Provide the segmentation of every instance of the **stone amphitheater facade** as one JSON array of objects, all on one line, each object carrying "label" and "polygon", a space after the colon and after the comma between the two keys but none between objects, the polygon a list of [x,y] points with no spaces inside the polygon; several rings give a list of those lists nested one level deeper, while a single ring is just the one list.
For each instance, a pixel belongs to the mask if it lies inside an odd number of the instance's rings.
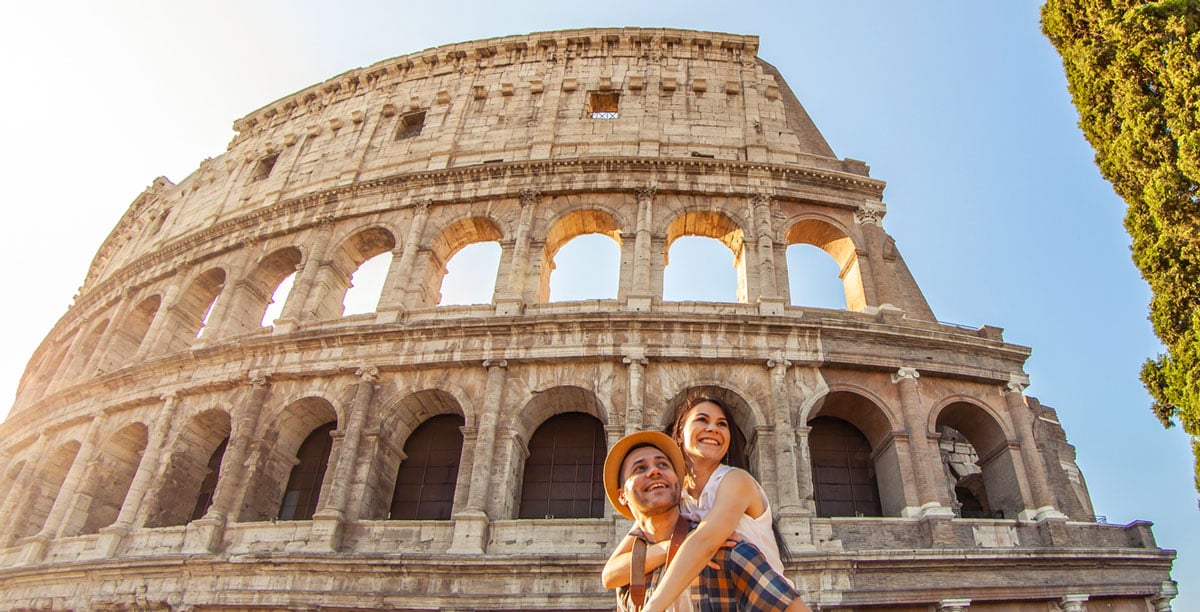
[{"label": "stone amphitheater facade", "polygon": [[[812,606],[825,610],[1169,610],[1173,551],[1158,548],[1148,523],[1099,523],[1055,412],[1023,393],[1028,348],[1006,343],[999,328],[939,324],[884,226],[883,184],[859,161],[837,158],[776,69],[757,57],[757,37],[681,30],[624,28],[550,32],[449,45],[359,68],[291,95],[238,119],[229,149],[177,184],[160,177],[135,200],[96,254],[78,297],[33,355],[0,438],[0,609],[605,610],[614,605],[598,578],[604,559],[628,526],[602,498],[597,465],[607,444],[636,429],[664,427],[685,397],[704,392],[730,402],[743,444],[737,455],[765,487],[792,555],[787,569]],[[737,303],[675,302],[662,299],[667,250],[682,235],[714,238],[733,251],[739,282]],[[548,283],[559,247],[584,234],[604,234],[620,245],[616,298],[552,303]],[[848,308],[837,310],[792,305],[785,252],[793,244],[814,245],[838,262]],[[498,241],[502,251],[491,304],[439,306],[446,264],[463,246]],[[343,300],[358,266],[381,253],[392,257],[376,311],[343,317]],[[260,324],[277,286],[295,273],[280,318]]]}]

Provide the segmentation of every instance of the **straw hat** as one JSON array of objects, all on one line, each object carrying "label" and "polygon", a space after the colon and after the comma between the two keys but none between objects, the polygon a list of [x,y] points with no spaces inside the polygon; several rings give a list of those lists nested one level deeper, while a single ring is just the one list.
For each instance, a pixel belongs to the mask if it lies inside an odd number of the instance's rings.
[{"label": "straw hat", "polygon": [[605,460],[603,476],[606,494],[613,507],[629,520],[634,518],[628,506],[620,502],[619,496],[623,483],[620,478],[620,469],[625,458],[633,447],[648,445],[658,448],[671,462],[681,483],[686,475],[686,467],[683,455],[677,443],[664,433],[657,431],[640,431],[626,436],[613,445]]}]

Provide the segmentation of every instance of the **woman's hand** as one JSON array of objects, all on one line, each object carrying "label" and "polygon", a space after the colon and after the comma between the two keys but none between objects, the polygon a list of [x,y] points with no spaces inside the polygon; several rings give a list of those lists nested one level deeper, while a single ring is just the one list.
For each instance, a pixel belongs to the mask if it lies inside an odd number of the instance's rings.
[{"label": "woman's hand", "polygon": [[[610,556],[602,571],[602,582],[605,589],[615,589],[630,584],[630,569],[634,536],[626,535],[621,541],[616,549]],[[670,540],[647,546],[644,572],[648,573],[660,567],[666,562]]]}]

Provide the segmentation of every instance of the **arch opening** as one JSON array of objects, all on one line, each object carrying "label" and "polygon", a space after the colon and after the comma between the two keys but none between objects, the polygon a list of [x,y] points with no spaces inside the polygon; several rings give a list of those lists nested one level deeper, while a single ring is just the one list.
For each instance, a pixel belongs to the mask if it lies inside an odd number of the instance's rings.
[{"label": "arch opening", "polygon": [[539,426],[530,439],[524,467],[518,518],[526,519],[549,518],[599,518],[603,517],[605,497],[602,480],[603,465],[606,448],[602,424],[596,417],[580,412],[569,412],[554,415]]},{"label": "arch opening", "polygon": [[[744,303],[748,302],[748,285],[743,231],[732,219],[722,213],[714,211],[692,211],[680,215],[668,225],[664,263],[666,267],[663,274],[663,299],[674,301],[685,300],[735,302]],[[732,259],[714,245],[714,240],[726,248]],[[732,270],[732,275],[716,274],[717,270]]]},{"label": "arch opening", "polygon": [[[231,417],[225,409],[212,408],[203,411],[190,418],[176,436],[164,458],[165,466],[162,470],[162,484],[151,499],[145,525],[151,528],[183,525],[204,515],[209,509],[220,475],[220,459],[214,466],[213,458],[223,453],[231,432]],[[212,491],[204,494],[210,484]]]},{"label": "arch opening", "polygon": [[[845,306],[848,310],[861,311],[867,307],[863,280],[857,253],[857,249],[851,238],[841,229],[828,222],[817,219],[804,219],[793,224],[786,233],[785,240],[789,248],[789,283],[792,277],[791,266],[791,245],[802,244],[810,245],[827,253],[836,263],[838,271],[837,275],[841,279]],[[793,285],[792,303],[803,303],[806,299],[803,295],[797,296]]]},{"label": "arch opening", "polygon": [[326,275],[330,288],[326,296],[317,307],[316,318],[325,319],[374,312],[378,304],[396,244],[395,237],[387,230],[377,226],[356,233],[342,243],[332,256],[332,263]]},{"label": "arch opening", "polygon": [[447,520],[451,518],[463,446],[461,427],[466,423],[460,414],[441,414],[430,418],[417,427],[408,438],[403,449],[404,459],[398,467],[388,517],[392,520]]},{"label": "arch opening", "polygon": [[594,299],[617,299],[622,240],[619,224],[608,212],[590,209],[573,212],[557,220],[548,231],[543,251],[536,299],[540,302],[549,302]]},{"label": "arch opening", "polygon": [[901,466],[901,458],[892,434],[894,430],[891,422],[884,410],[866,397],[851,391],[834,391],[822,398],[810,413],[808,443],[810,451],[814,501],[821,516],[899,516],[905,505],[905,483]]},{"label": "arch opening", "polygon": [[[1025,508],[1018,479],[1015,444],[1011,444],[999,423],[983,408],[967,402],[956,402],[945,407],[938,414],[935,426],[940,435],[939,447],[945,478],[945,485],[950,492],[956,513],[965,518],[1017,518]],[[981,516],[968,516],[976,513]]]},{"label": "arch opening", "polygon": [[840,276],[840,268],[828,253],[812,245],[801,243],[789,245],[786,252],[791,304],[797,306],[804,306],[833,309],[846,309],[846,296],[844,283]]},{"label": "arch opening", "polygon": [[124,427],[106,440],[84,477],[85,491],[91,499],[81,526],[68,525],[64,532],[70,534],[97,534],[101,528],[116,522],[142,458],[148,439],[148,430],[143,423],[133,423]]},{"label": "arch opening", "polygon": [[422,303],[428,305],[459,305],[492,303],[502,250],[500,242],[504,237],[496,223],[485,217],[469,217],[455,222],[444,229],[432,243],[429,250],[429,258],[420,288]]}]

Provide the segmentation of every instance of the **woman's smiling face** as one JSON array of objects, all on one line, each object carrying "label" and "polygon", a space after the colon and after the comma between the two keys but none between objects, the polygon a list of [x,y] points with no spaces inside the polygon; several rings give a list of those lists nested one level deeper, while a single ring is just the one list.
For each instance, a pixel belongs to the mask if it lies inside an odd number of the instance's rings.
[{"label": "woman's smiling face", "polygon": [[682,421],[682,426],[678,442],[686,455],[693,458],[702,458],[721,462],[727,453],[729,448],[731,433],[728,417],[720,406],[712,402],[702,401],[689,409]]}]

